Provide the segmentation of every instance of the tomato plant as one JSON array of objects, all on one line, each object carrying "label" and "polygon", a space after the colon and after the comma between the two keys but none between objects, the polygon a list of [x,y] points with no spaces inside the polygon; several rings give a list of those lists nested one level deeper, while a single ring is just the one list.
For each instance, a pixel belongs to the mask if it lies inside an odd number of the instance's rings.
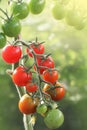
[{"label": "tomato plant", "polygon": [[5,62],[9,64],[15,63],[19,61],[21,57],[22,53],[22,51],[20,47],[21,46],[7,45],[3,48],[2,53],[2,57]]},{"label": "tomato plant", "polygon": [[14,71],[12,75],[12,79],[15,84],[21,87],[21,86],[25,86],[26,84],[32,80],[32,73],[30,71],[29,73],[25,71],[27,70],[22,66],[18,66],[20,67],[17,67]]},{"label": "tomato plant", "polygon": [[31,13],[34,14],[38,14],[42,12],[45,6],[45,0],[30,0],[29,6],[30,8]]},{"label": "tomato plant", "polygon": [[13,14],[19,18],[19,19],[23,19],[27,17],[29,13],[29,7],[27,3],[23,2],[19,2],[17,3],[13,3],[12,8]]},{"label": "tomato plant", "polygon": [[46,83],[44,87],[43,88],[43,92],[44,92],[50,95],[52,99],[52,100],[57,101],[61,100],[65,95],[65,89],[62,84],[61,84],[58,82],[57,82],[54,87],[54,88],[51,89],[49,85],[47,84]]},{"label": "tomato plant", "polygon": [[21,26],[20,21],[15,17],[11,17],[13,18],[8,19],[5,21],[4,22],[2,25],[2,29],[5,35],[7,35],[9,37],[16,37],[20,34],[21,30]]},{"label": "tomato plant", "polygon": [[36,112],[36,108],[38,103],[37,99],[35,99],[31,98],[28,94],[24,94],[26,95],[23,95],[19,101],[18,106],[20,111],[25,114],[31,114]]},{"label": "tomato plant", "polygon": [[53,84],[58,80],[58,72],[55,70],[45,70],[43,73],[43,78],[44,80]]},{"label": "tomato plant", "polygon": [[0,48],[3,48],[6,44],[6,35],[5,37],[4,33],[0,33]]},{"label": "tomato plant", "polygon": [[50,109],[44,119],[44,121],[47,127],[51,129],[55,129],[58,128],[63,124],[64,120],[64,116],[62,112],[58,109],[52,109],[51,111]]}]

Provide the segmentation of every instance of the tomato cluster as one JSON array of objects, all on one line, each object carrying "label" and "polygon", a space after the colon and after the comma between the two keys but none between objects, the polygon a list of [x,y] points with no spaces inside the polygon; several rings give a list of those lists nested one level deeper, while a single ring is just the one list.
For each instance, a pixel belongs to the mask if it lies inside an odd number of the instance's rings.
[{"label": "tomato cluster", "polygon": [[[12,45],[6,45],[2,50],[2,57],[5,62],[12,65],[12,66],[17,64],[17,65],[12,72],[11,75],[12,80],[15,85],[20,89],[24,89],[26,92],[26,94],[23,94],[20,98],[19,102],[18,103],[19,110],[24,114],[32,114],[37,113],[44,117],[44,121],[45,123],[48,128],[52,128],[53,129],[57,128],[63,124],[64,118],[63,113],[56,107],[55,106],[54,108],[53,102],[61,100],[65,95],[65,90],[64,86],[60,83],[58,82],[59,78],[59,73],[55,67],[55,64],[53,59],[51,55],[49,54],[45,54],[44,42],[39,42],[36,37],[36,40],[34,41],[29,42],[25,42],[19,39],[15,40]],[[57,115],[57,118],[55,118],[55,121],[52,125],[51,123],[51,119],[53,115]],[[32,63],[31,67],[27,62],[29,62],[28,58],[29,59],[31,59],[33,63]],[[21,46],[23,46],[25,50],[26,51],[22,51]],[[27,55],[27,60],[25,60],[25,59]],[[23,63],[22,62],[22,61],[27,61]],[[57,126],[56,124],[55,122],[57,122]],[[19,45],[20,43],[20,47]],[[43,85],[44,83],[44,87]],[[56,104],[57,107],[57,103]]]},{"label": "tomato cluster", "polygon": [[69,25],[74,27],[75,29],[80,30],[84,29],[86,25],[87,20],[86,19],[85,17],[84,19],[84,13],[83,16],[82,16],[81,12],[77,10],[78,9],[71,7],[69,10],[67,6],[72,6],[69,4],[71,4],[69,0],[64,0],[66,1],[57,1],[55,2],[53,8],[52,6],[52,11],[53,17],[57,20],[61,20],[65,18],[66,23]]}]

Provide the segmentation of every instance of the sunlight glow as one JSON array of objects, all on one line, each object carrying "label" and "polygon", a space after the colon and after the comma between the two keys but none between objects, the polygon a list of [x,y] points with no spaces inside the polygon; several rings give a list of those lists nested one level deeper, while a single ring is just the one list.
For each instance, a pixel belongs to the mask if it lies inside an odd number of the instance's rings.
[{"label": "sunlight glow", "polygon": [[83,11],[85,12],[83,13],[86,13],[87,14],[85,11],[86,11],[87,9],[87,0],[71,0],[73,4],[74,2],[75,4],[75,6]]}]

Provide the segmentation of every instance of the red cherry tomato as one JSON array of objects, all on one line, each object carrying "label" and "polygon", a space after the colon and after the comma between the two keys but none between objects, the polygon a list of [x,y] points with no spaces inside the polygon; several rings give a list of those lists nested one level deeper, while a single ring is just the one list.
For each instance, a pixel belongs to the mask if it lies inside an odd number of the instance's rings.
[{"label": "red cherry tomato", "polygon": [[26,50],[29,56],[32,57],[33,57],[32,50],[30,50],[33,49],[33,51],[37,54],[43,54],[44,52],[44,46],[45,45],[41,44],[38,43],[37,45],[33,44],[31,46],[30,45],[31,49],[28,48]]},{"label": "red cherry tomato", "polygon": [[43,73],[43,78],[44,80],[53,84],[58,80],[58,72],[55,70],[45,70]]},{"label": "red cherry tomato", "polygon": [[37,84],[29,83],[27,83],[26,86],[25,86],[27,91],[29,92],[33,92],[37,91],[38,87]]},{"label": "red cherry tomato", "polygon": [[[48,68],[54,68],[55,64],[54,66],[54,62],[51,56],[50,56],[45,59],[42,58],[44,57],[37,57],[37,63],[39,67],[42,66],[40,67],[42,68],[39,68],[40,74],[44,74],[42,73]],[[36,66],[34,66],[35,71],[36,70]]]},{"label": "red cherry tomato", "polygon": [[32,80],[32,73],[30,71],[28,74],[23,66],[18,66],[20,67],[17,67],[14,71],[12,75],[12,79],[15,84],[21,87],[21,86],[25,86],[26,84]]},{"label": "red cherry tomato", "polygon": [[21,50],[20,46],[18,46],[8,45],[4,47],[2,51],[2,57],[5,62],[10,64],[18,62],[20,59],[22,54],[22,50]]},{"label": "red cherry tomato", "polygon": [[36,108],[38,104],[38,99],[36,97],[35,99],[31,98],[28,94],[24,94],[26,95],[23,95],[19,101],[18,106],[20,111],[25,114],[32,114],[36,112]]},{"label": "red cherry tomato", "polygon": [[61,85],[58,81],[55,86],[56,87],[61,86],[58,88],[56,88],[48,90],[50,87],[48,84],[45,84],[44,88],[43,86],[43,92],[44,92],[50,95],[52,99],[52,100],[57,101],[61,100],[65,95],[65,89],[62,84]]}]

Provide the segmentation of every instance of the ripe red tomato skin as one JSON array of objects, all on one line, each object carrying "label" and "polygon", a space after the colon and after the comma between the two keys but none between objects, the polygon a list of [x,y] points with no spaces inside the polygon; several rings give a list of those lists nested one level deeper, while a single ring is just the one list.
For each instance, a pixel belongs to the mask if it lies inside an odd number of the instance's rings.
[{"label": "ripe red tomato skin", "polygon": [[43,78],[44,80],[53,84],[58,80],[58,72],[55,70],[49,70],[51,71],[47,70],[43,72]]},{"label": "ripe red tomato skin", "polygon": [[28,83],[27,82],[26,86],[25,86],[27,91],[32,93],[33,92],[37,91],[38,87],[36,84]]},{"label": "ripe red tomato skin", "polygon": [[32,114],[36,112],[36,108],[38,103],[37,100],[38,99],[33,99],[27,94],[26,94],[22,96],[18,103],[19,110],[23,113],[26,114]]},{"label": "ripe red tomato skin", "polygon": [[5,62],[9,64],[15,63],[19,61],[21,57],[22,53],[22,51],[20,47],[19,46],[7,45],[3,48],[2,53],[2,57]]},{"label": "ripe red tomato skin", "polygon": [[[39,67],[42,66],[44,68],[41,68],[39,69],[40,73],[40,74],[44,74],[42,73],[48,68],[52,68],[56,67],[55,66],[54,61],[51,56],[48,56],[47,59],[43,59],[43,57],[37,57],[37,63]],[[36,70],[36,66],[34,66],[35,71]],[[44,67],[47,67],[47,68],[46,68]]]},{"label": "ripe red tomato skin", "polygon": [[61,98],[62,100],[65,95],[65,91],[66,92],[64,87],[63,86],[63,85],[58,82],[57,82],[55,86],[55,87],[60,86],[60,88],[55,88],[51,90],[47,91],[50,87],[48,84],[45,84],[44,88],[43,86],[43,92],[44,92],[50,95],[52,99],[52,100],[57,101],[61,100]]},{"label": "ripe red tomato skin", "polygon": [[56,90],[56,97],[55,94],[53,97],[52,95],[52,99],[55,101],[58,101],[62,99],[63,98],[65,94],[65,90],[64,87],[60,87],[62,88],[58,88],[54,89]]},{"label": "ripe red tomato skin", "polygon": [[32,80],[32,74],[31,73],[27,73],[24,67],[22,66],[18,66],[20,67],[17,67],[14,71],[12,75],[12,79],[14,83],[20,87],[25,86],[28,82]]},{"label": "ripe red tomato skin", "polygon": [[[33,44],[32,43],[31,47],[36,54],[43,54],[44,52],[44,45],[42,44],[36,46]],[[26,50],[29,56],[32,57],[33,57],[33,55],[30,49],[28,47]],[[38,42],[38,44],[39,44],[39,43]]]}]

